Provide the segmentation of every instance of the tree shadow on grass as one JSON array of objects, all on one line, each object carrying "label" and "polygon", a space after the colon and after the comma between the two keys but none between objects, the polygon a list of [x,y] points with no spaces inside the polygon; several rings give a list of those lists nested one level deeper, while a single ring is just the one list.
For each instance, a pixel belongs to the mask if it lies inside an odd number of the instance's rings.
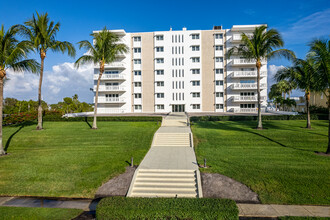
[{"label": "tree shadow on grass", "polygon": [[86,117],[85,116],[85,121],[87,125],[91,128],[92,128],[91,124],[88,122],[88,118]]},{"label": "tree shadow on grass", "polygon": [[21,130],[26,126],[34,125],[37,123],[31,122],[24,122],[24,123],[16,125],[12,125],[12,127],[18,127],[18,128],[15,132],[11,134],[7,141],[5,145],[4,150],[7,151],[14,136]]},{"label": "tree shadow on grass", "polygon": [[[292,147],[281,143],[280,142],[266,136],[257,132],[254,132],[252,128],[248,128],[252,125],[249,121],[249,123],[235,122],[231,121],[231,123],[225,123],[209,122],[205,123],[205,122],[196,124],[198,125],[195,126],[199,128],[214,129],[232,131],[244,132],[256,135],[276,144],[282,147],[289,148],[301,151],[314,152],[313,150],[309,150]],[[271,126],[267,125],[266,127],[273,129],[277,129],[286,130],[278,126]],[[237,126],[243,126],[241,125],[246,126],[246,128],[242,128]],[[262,129],[261,131],[258,132],[262,132]],[[290,130],[292,129],[287,129]]]}]

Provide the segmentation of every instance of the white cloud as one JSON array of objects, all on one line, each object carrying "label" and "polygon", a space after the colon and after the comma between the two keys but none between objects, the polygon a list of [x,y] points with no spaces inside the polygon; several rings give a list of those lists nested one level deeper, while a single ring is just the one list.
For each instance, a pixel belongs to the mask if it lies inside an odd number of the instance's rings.
[{"label": "white cloud", "polygon": [[297,21],[291,25],[282,33],[284,38],[286,42],[293,44],[300,44],[304,43],[304,44],[314,39],[315,38],[324,36],[329,35],[330,19],[330,9],[325,9],[327,10],[320,11],[312,14]]},{"label": "white cloud", "polygon": [[[80,100],[88,102],[92,102],[93,93],[88,89],[93,87],[93,64],[83,65],[78,69],[74,68],[74,63],[66,62],[52,67],[51,71],[45,71],[44,74],[42,89],[42,93],[43,99],[48,103],[56,103],[66,97],[78,94]],[[34,74],[26,73],[15,73],[12,71],[8,71],[8,77],[11,79],[6,82],[4,90],[5,97],[13,97],[22,100],[22,99],[27,100],[31,99],[36,100],[38,92],[39,76]]]}]

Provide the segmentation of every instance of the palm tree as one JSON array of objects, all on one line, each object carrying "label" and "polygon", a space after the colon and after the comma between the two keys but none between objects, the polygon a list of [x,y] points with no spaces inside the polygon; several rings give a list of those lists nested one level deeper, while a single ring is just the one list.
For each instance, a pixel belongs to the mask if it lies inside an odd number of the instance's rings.
[{"label": "palm tree", "polygon": [[27,42],[19,42],[15,37],[18,31],[16,28],[12,27],[5,31],[3,24],[0,30],[0,155],[4,155],[6,153],[3,147],[2,136],[2,131],[3,109],[3,93],[4,81],[6,78],[6,71],[9,69],[16,72],[21,71],[28,71],[37,72],[40,66],[35,60],[31,59],[27,59],[27,53],[33,49],[30,46]]},{"label": "palm tree", "polygon": [[98,94],[100,82],[103,72],[104,74],[105,65],[115,61],[116,57],[119,53],[125,53],[128,51],[128,47],[124,44],[119,43],[119,37],[115,33],[111,32],[105,27],[102,31],[95,33],[90,34],[93,37],[94,47],[90,42],[86,40],[78,42],[80,50],[82,48],[87,50],[88,54],[81,56],[75,63],[75,65],[78,69],[80,65],[87,63],[94,63],[95,65],[99,65],[100,72],[99,73],[96,90],[95,96],[94,117],[92,129],[97,129],[97,120],[96,115],[97,117]]},{"label": "palm tree", "polygon": [[270,92],[268,94],[269,99],[274,101],[275,107],[276,112],[277,110],[278,104],[282,103],[281,102],[282,96],[282,94],[278,87],[278,84],[273,84],[270,89]]},{"label": "palm tree", "polygon": [[267,30],[267,26],[260,26],[256,27],[251,37],[250,37],[244,33],[241,34],[242,39],[242,43],[239,47],[235,46],[230,49],[227,54],[229,58],[235,54],[239,55],[250,61],[254,61],[256,63],[257,73],[257,84],[258,106],[258,120],[257,129],[262,129],[261,107],[260,84],[260,70],[262,65],[262,61],[270,59],[276,57],[284,57],[290,59],[296,58],[293,52],[289,50],[285,49],[276,49],[282,47],[283,47],[284,43],[281,36],[277,30],[273,29]]},{"label": "palm tree", "polygon": [[318,85],[318,91],[322,91],[327,97],[328,98],[329,120],[328,141],[328,147],[326,153],[326,154],[330,154],[330,43],[329,39],[323,39],[325,40],[317,39],[316,39],[309,44],[310,48],[310,50],[309,54],[308,54],[313,61],[316,66],[318,75],[317,76],[318,80],[319,78]]},{"label": "palm tree", "polygon": [[74,46],[70,43],[66,41],[57,41],[56,36],[60,28],[60,23],[58,22],[50,21],[48,13],[40,14],[36,11],[36,16],[33,14],[32,18],[25,22],[25,26],[21,25],[17,25],[21,32],[28,40],[34,48],[35,52],[39,53],[41,60],[40,76],[39,80],[38,99],[38,121],[37,130],[43,129],[42,124],[42,103],[41,90],[43,77],[44,67],[44,61],[46,57],[47,52],[50,50],[54,52],[60,52],[64,53],[67,52],[69,56],[74,57],[76,52]]},{"label": "palm tree", "polygon": [[307,119],[307,123],[306,128],[310,129],[311,128],[310,117],[310,92],[315,91],[316,87],[316,76],[317,72],[315,68],[311,59],[307,58],[306,60],[298,59],[294,60],[294,65],[291,67],[284,68],[278,71],[275,76],[276,80],[279,81],[286,79],[290,82],[293,82],[297,87],[305,92],[306,105]]}]

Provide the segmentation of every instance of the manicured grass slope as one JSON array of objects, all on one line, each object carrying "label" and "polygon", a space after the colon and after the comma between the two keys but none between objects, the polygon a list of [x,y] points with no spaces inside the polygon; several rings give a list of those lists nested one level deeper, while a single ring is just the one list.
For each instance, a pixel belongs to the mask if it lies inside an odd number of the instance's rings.
[{"label": "manicured grass slope", "polygon": [[199,163],[203,164],[203,159],[207,157],[207,165],[212,167],[202,170],[205,172],[213,172],[220,173],[235,179],[247,185],[254,191],[258,193],[262,203],[297,204],[317,204],[330,205],[330,193],[329,189],[330,183],[330,157],[316,155],[313,151],[326,151],[328,126],[327,121],[312,121],[312,130],[301,128],[305,126],[306,121],[268,121],[264,122],[264,126],[268,130],[254,130],[255,122],[240,122],[228,121],[226,122],[202,122],[196,123],[191,127],[194,134],[195,148]]},{"label": "manicured grass slope", "polygon": [[205,219],[234,220],[238,220],[238,209],[234,201],[226,199],[208,199],[203,198],[199,199],[185,198],[137,198],[115,197],[109,197],[102,200],[97,206],[96,215],[97,219],[124,219],[128,220],[143,219]]},{"label": "manicured grass slope", "polygon": [[92,198],[98,187],[104,182],[118,174],[124,172],[130,158],[134,156],[134,163],[138,164],[143,158],[150,147],[153,135],[158,127],[156,122],[98,122],[99,130],[91,130],[85,122],[46,122],[44,125],[45,130],[39,131],[35,130],[35,125],[27,126],[22,128],[18,127],[4,127],[4,146],[11,135],[11,140],[8,149],[9,155],[0,158],[0,195],[22,195],[45,196],[80,197],[87,197]]},{"label": "manicured grass slope", "polygon": [[68,220],[74,218],[79,215],[82,211],[83,210],[73,209],[51,208],[36,208],[16,207],[0,207],[0,219],[13,220],[15,219],[20,220],[24,219],[25,220],[36,220],[38,219],[42,220],[46,219],[59,220]]}]

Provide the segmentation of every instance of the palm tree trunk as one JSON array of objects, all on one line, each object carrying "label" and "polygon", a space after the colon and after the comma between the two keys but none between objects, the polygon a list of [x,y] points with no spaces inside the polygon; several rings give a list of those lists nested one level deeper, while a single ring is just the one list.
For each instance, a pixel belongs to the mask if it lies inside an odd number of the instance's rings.
[{"label": "palm tree trunk", "polygon": [[1,78],[0,81],[0,155],[2,155],[6,154],[6,153],[3,146],[2,133],[3,114],[3,84],[4,78]]},{"label": "palm tree trunk", "polygon": [[310,129],[311,128],[310,115],[309,100],[310,102],[310,92],[306,91],[305,94],[306,99],[306,103],[307,119],[307,124],[306,128]]},{"label": "palm tree trunk", "polygon": [[260,86],[260,74],[261,62],[259,61],[258,60],[256,65],[257,67],[257,99],[258,105],[257,103],[258,107],[258,122],[257,129],[263,129],[262,123],[261,108],[261,103]]},{"label": "palm tree trunk", "polygon": [[41,50],[40,53],[41,60],[41,64],[39,80],[38,97],[38,124],[36,129],[38,130],[42,130],[43,129],[42,120],[42,107],[41,90],[43,77],[44,65],[44,60],[46,56],[45,52]]},{"label": "palm tree trunk", "polygon": [[100,63],[100,71],[97,83],[95,98],[94,113],[94,117],[93,122],[92,129],[97,129],[97,113],[98,97],[99,87],[101,78],[104,71],[104,65],[101,61]]},{"label": "palm tree trunk", "polygon": [[330,90],[328,93],[328,104],[329,118],[328,134],[328,147],[326,153],[326,154],[330,154]]}]

